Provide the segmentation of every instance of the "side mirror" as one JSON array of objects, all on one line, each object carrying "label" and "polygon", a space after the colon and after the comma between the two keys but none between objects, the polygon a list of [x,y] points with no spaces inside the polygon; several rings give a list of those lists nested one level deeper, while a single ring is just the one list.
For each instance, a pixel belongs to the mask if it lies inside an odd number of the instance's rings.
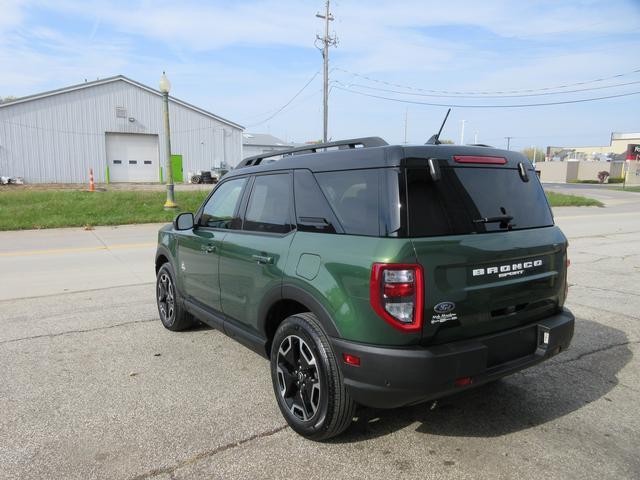
[{"label": "side mirror", "polygon": [[181,213],[176,216],[173,221],[173,225],[175,230],[189,230],[193,229],[194,225],[194,215],[190,212],[184,212],[186,213]]}]

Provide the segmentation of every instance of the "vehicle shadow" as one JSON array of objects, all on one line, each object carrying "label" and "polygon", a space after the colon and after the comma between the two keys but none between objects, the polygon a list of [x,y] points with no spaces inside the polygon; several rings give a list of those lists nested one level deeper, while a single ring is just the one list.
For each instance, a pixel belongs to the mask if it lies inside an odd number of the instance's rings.
[{"label": "vehicle shadow", "polygon": [[431,435],[477,437],[495,437],[537,426],[568,414],[606,395],[618,384],[616,374],[632,359],[632,352],[626,345],[628,340],[625,333],[617,329],[587,320],[576,320],[576,329],[574,339],[570,349],[547,362],[492,383],[454,395],[440,399],[436,407],[431,409],[432,402],[414,406],[389,410],[362,408],[357,412],[357,418],[346,433],[330,441],[334,443],[350,443],[383,436],[418,422],[416,431]]}]

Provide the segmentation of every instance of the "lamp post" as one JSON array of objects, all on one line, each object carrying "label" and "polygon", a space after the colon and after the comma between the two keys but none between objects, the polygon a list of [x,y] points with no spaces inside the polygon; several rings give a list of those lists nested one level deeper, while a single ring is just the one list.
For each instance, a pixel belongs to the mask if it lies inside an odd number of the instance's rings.
[{"label": "lamp post", "polygon": [[166,157],[165,164],[165,169],[167,196],[164,206],[165,211],[175,209],[179,206],[175,203],[173,176],[172,172],[171,159],[170,127],[169,120],[169,105],[168,98],[171,85],[163,70],[163,72],[159,84],[159,88],[162,94],[163,100],[163,121],[164,125]]}]

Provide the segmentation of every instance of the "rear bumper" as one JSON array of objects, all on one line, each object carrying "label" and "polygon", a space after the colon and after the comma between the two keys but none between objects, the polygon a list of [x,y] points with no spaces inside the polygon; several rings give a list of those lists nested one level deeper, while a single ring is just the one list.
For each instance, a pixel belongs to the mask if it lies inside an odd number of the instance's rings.
[{"label": "rear bumper", "polygon": [[[574,330],[574,317],[568,309],[529,325],[477,338],[429,347],[388,348],[363,344],[332,338],[333,347],[340,362],[346,386],[355,401],[366,406],[381,408],[391,408],[426,401],[480,385],[539,363],[568,348],[572,339]],[[343,352],[361,357],[361,365],[357,367],[342,363]],[[456,386],[456,379],[471,378],[471,385]],[[510,357],[509,352],[516,352],[517,358]],[[520,352],[526,352],[523,357]]]}]

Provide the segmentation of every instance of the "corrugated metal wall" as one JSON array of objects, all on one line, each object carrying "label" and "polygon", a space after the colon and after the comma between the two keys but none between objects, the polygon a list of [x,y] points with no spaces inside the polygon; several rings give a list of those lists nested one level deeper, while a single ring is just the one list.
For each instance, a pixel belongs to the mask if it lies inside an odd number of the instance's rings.
[{"label": "corrugated metal wall", "polygon": [[[161,166],[165,164],[164,137],[162,122],[162,97],[122,80],[112,82],[50,96],[0,108],[0,176],[23,176],[28,183],[83,183],[88,181],[88,169],[93,168],[96,181],[104,183],[106,170],[106,132],[159,134]],[[185,180],[189,171],[209,169],[223,161],[234,167],[242,158],[242,130],[236,128],[170,100],[170,114],[172,153],[182,155]],[[127,118],[116,118],[116,107],[125,107]],[[136,120],[130,123],[129,116]]]}]

